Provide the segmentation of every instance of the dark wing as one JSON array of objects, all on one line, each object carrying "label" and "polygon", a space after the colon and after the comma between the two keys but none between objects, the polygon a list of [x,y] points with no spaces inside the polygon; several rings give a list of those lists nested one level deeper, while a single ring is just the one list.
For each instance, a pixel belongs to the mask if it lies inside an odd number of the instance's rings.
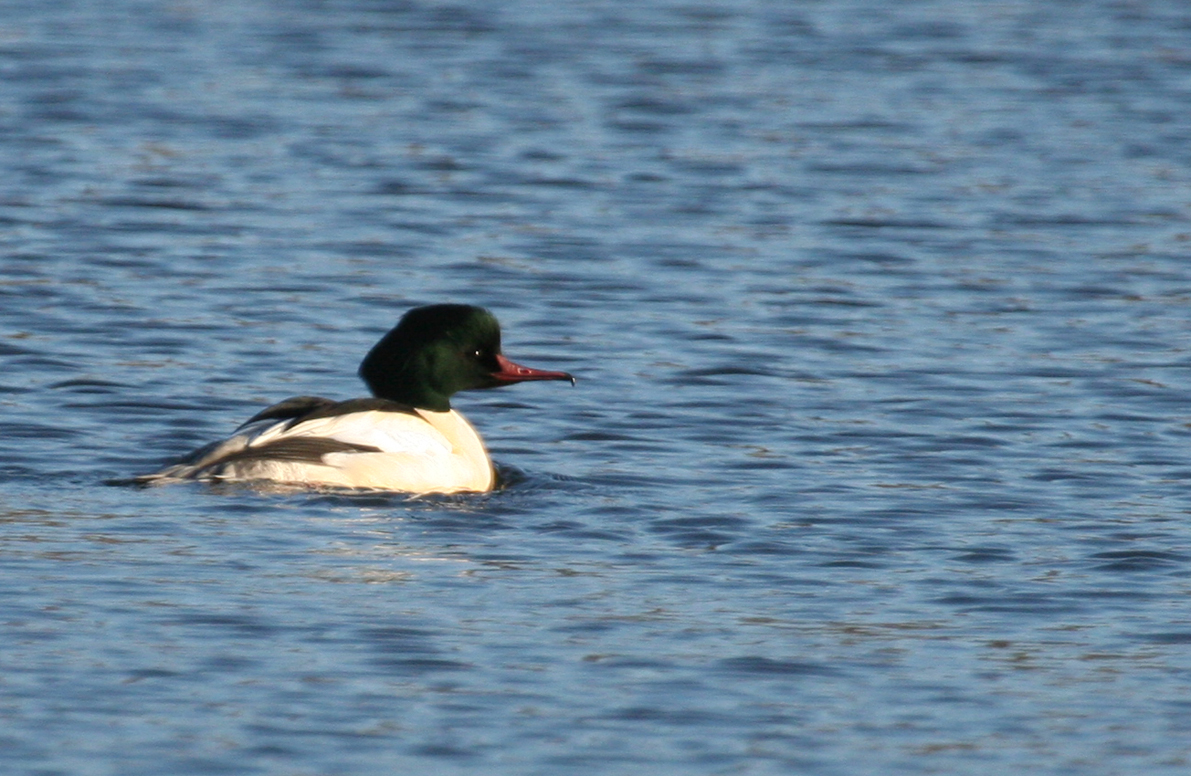
[{"label": "dark wing", "polygon": [[219,477],[230,464],[245,467],[239,476],[251,477],[252,465],[280,461],[321,464],[326,454],[348,452],[368,453],[381,451],[374,446],[345,442],[330,438],[316,437],[289,437],[255,447],[247,446],[248,436],[237,436],[204,447],[182,461],[161,471],[135,478],[137,484],[150,484],[156,481],[175,479],[204,479],[212,476]]},{"label": "dark wing", "polygon": [[375,398],[361,398],[338,402],[321,397],[309,396],[301,396],[286,399],[263,410],[241,425],[241,429],[251,424],[264,420],[289,420],[287,429],[305,421],[359,412],[372,411],[397,412],[408,414],[417,414],[412,406],[385,399]]},{"label": "dark wing", "polygon": [[[281,461],[321,463],[327,454],[348,452],[365,453],[381,452],[380,448],[371,445],[342,441],[331,437],[303,436],[283,436],[276,440],[257,445],[248,444],[237,449],[229,450],[211,460],[204,462],[204,468],[222,467],[228,464],[241,464],[259,461]],[[263,410],[244,425],[264,420],[287,421],[285,431],[312,420],[369,411],[397,412],[417,415],[412,407],[393,401],[375,398],[363,398],[338,402],[320,397],[305,396],[288,399]]]},{"label": "dark wing", "polygon": [[284,461],[314,463],[322,463],[324,456],[331,453],[352,452],[381,452],[380,448],[374,446],[344,442],[331,438],[313,437],[287,437],[260,446],[243,448],[206,464],[207,467],[222,466],[231,463],[240,463],[260,460],[265,461]]},{"label": "dark wing", "polygon": [[337,404],[334,400],[313,396],[301,396],[290,398],[270,406],[258,413],[238,427],[243,428],[251,424],[264,420],[281,420],[292,419],[296,422],[300,418],[310,414]]},{"label": "dark wing", "polygon": [[280,461],[321,463],[327,454],[349,452],[368,453],[381,452],[380,448],[366,444],[347,442],[328,437],[306,436],[285,436],[284,432],[305,421],[359,412],[378,411],[418,415],[412,407],[385,399],[365,398],[340,402],[316,396],[303,396],[290,398],[266,408],[244,423],[240,429],[266,420],[283,426],[281,438],[253,446],[254,432],[237,434],[199,449],[162,471],[136,478],[142,484],[164,479],[201,478],[218,474],[228,464],[251,465],[259,462]]},{"label": "dark wing", "polygon": [[[322,404],[313,407],[307,412],[297,417],[289,424],[288,429],[310,420],[332,417],[360,412],[376,411],[417,415],[414,407],[386,399],[374,398],[360,398],[338,402],[334,402],[324,399],[318,399]],[[317,397],[299,397],[303,399],[314,399]],[[297,401],[297,399],[291,399],[286,401]]]},{"label": "dark wing", "polygon": [[[370,445],[343,441],[329,437],[305,436],[283,436],[277,440],[255,445],[249,442],[232,449],[221,450],[198,464],[204,472],[219,470],[230,464],[242,465],[257,462],[286,461],[322,464],[325,455],[344,452],[367,453],[381,452],[380,448]],[[243,425],[267,420],[285,422],[285,433],[306,421],[370,411],[398,412],[417,415],[412,407],[385,399],[365,398],[337,402],[320,397],[305,396],[287,399],[262,411]]]}]

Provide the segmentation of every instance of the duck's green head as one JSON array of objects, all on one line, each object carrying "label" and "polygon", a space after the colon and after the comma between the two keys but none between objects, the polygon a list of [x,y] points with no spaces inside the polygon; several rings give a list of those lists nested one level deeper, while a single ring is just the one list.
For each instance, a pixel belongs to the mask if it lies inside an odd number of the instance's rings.
[{"label": "duck's green head", "polygon": [[412,309],[404,315],[396,326],[372,348],[361,364],[359,374],[375,396],[434,411],[450,410],[450,397],[458,391],[494,387],[523,381],[540,380],[575,380],[565,372],[540,370],[519,366],[502,356],[500,329],[496,318],[484,308],[457,304],[439,304]]}]

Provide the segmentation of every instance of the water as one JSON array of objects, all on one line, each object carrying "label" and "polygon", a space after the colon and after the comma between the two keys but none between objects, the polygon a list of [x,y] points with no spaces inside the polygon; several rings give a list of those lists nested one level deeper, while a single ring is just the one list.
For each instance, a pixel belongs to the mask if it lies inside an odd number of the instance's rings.
[{"label": "water", "polygon": [[[1191,755],[1189,306],[1191,14],[1182,2],[636,2],[507,3],[353,2],[139,3],[4,3],[0,33],[0,770],[13,774],[988,774],[1185,774]],[[493,495],[415,499],[383,494],[273,494],[198,485],[141,490],[112,484],[226,433],[267,403],[295,394],[361,395],[354,368],[370,346],[410,306],[442,300],[486,304],[501,317],[510,358],[578,374],[579,385],[539,384],[461,396],[456,403],[484,433],[511,486]]]}]

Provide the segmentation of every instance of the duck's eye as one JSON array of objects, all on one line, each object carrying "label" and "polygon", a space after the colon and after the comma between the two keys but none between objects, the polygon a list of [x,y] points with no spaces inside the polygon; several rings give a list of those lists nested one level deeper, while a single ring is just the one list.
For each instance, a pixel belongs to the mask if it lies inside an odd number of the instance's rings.
[{"label": "duck's eye", "polygon": [[477,349],[471,354],[476,358],[481,360],[484,356],[484,351],[481,349]]}]

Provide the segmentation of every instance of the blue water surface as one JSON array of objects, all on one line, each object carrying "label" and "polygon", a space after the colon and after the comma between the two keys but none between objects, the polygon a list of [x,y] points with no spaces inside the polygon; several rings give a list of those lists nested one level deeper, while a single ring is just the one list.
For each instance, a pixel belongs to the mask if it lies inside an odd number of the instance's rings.
[{"label": "blue water surface", "polygon": [[[434,2],[430,0],[13,3],[0,17],[0,772],[19,775],[267,774],[280,776],[650,774],[1185,774],[1191,766],[1191,411],[1187,408],[1191,357],[1191,7],[1181,2],[771,0]],[[489,495],[414,498],[384,493],[274,492],[197,484],[139,490],[119,483],[225,434],[267,404],[297,394],[358,397],[357,361],[408,307],[443,300],[488,305],[502,320],[509,357],[580,378],[459,396],[456,404],[483,432],[509,486]]]}]

